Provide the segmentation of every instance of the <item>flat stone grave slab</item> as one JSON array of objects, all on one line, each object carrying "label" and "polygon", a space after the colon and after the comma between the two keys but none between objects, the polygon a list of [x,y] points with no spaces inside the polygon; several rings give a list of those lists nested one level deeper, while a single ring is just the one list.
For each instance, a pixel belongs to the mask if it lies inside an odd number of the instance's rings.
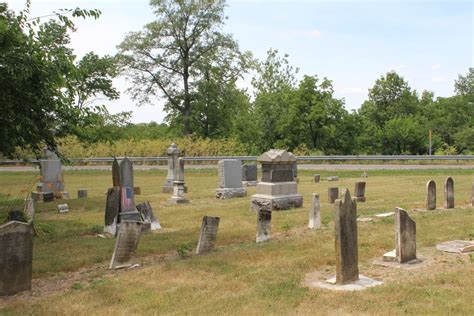
[{"label": "flat stone grave slab", "polygon": [[373,221],[373,219],[369,217],[359,217],[361,218],[357,218],[357,222],[369,222]]},{"label": "flat stone grave slab", "polygon": [[382,218],[389,217],[395,215],[395,212],[383,212],[385,213],[381,213],[374,215],[377,217]]},{"label": "flat stone grave slab", "polygon": [[375,280],[370,278],[363,275],[359,275],[359,279],[353,282],[345,284],[336,284],[336,277],[331,278],[327,280],[312,280],[310,275],[305,281],[305,285],[311,288],[315,288],[324,289],[335,291],[359,291],[367,289],[373,287],[378,286],[384,283],[381,281]]},{"label": "flat stone grave slab", "polygon": [[[375,265],[392,268],[396,268],[408,270],[413,269],[424,267],[430,264],[430,260],[427,258],[418,254],[418,256],[416,259],[403,263],[397,262],[396,257],[395,250],[385,253],[382,258],[378,258],[373,261],[374,266]],[[387,261],[388,257],[390,257],[391,261]]]},{"label": "flat stone grave slab", "polygon": [[68,204],[58,204],[57,207],[59,213],[65,213],[69,212]]},{"label": "flat stone grave slab", "polygon": [[436,249],[444,252],[457,253],[464,253],[473,252],[474,250],[474,241],[453,240],[455,241],[449,241],[441,243],[437,245],[436,244]]},{"label": "flat stone grave slab", "polygon": [[339,177],[337,176],[328,176],[326,179],[331,182],[334,181],[339,181]]}]

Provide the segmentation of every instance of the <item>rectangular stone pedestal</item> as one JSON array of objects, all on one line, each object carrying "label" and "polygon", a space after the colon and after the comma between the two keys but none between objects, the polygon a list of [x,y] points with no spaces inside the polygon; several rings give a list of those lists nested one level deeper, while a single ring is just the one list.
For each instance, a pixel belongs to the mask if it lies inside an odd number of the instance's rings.
[{"label": "rectangular stone pedestal", "polygon": [[244,188],[218,188],[220,189],[216,189],[216,198],[223,199],[228,199],[238,197],[245,197],[247,194],[247,190]]},{"label": "rectangular stone pedestal", "polygon": [[303,197],[298,194],[284,195],[274,196],[258,194],[252,196],[251,202],[251,206],[254,211],[261,209],[272,211],[276,211],[285,210],[292,208],[303,207]]}]

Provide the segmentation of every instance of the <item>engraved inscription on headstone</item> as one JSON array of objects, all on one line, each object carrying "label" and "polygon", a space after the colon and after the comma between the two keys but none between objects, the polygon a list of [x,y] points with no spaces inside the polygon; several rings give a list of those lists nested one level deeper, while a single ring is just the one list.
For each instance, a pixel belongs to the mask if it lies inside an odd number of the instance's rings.
[{"label": "engraved inscription on headstone", "polygon": [[119,228],[114,250],[109,268],[111,269],[122,268],[127,267],[132,265],[133,256],[138,246],[142,228],[142,223],[133,221],[122,221]]},{"label": "engraved inscription on headstone", "polygon": [[319,194],[313,193],[312,198],[312,203],[310,208],[309,217],[309,221],[308,228],[311,229],[320,229],[321,227],[320,206],[320,201]]},{"label": "engraved inscription on headstone", "polygon": [[214,246],[216,240],[217,234],[220,218],[216,217],[204,216],[202,222],[199,239],[196,250],[196,254],[201,254],[205,252],[210,251]]},{"label": "engraved inscription on headstone", "polygon": [[445,182],[444,191],[444,207],[445,209],[449,209],[454,208],[455,204],[454,199],[454,182],[452,178],[448,177]]},{"label": "engraved inscription on headstone", "polygon": [[331,187],[333,188],[328,188],[328,203],[332,204],[335,203],[336,199],[340,198],[339,197],[339,188],[337,187]]},{"label": "engraved inscription on headstone", "polygon": [[426,209],[428,210],[432,210],[436,209],[436,184],[434,180],[429,180],[426,185],[427,192],[426,203]]},{"label": "engraved inscription on headstone", "polygon": [[272,212],[268,210],[262,209],[261,208],[258,212],[257,217],[257,232],[256,241],[257,243],[264,242],[270,239],[271,237],[271,220]]}]

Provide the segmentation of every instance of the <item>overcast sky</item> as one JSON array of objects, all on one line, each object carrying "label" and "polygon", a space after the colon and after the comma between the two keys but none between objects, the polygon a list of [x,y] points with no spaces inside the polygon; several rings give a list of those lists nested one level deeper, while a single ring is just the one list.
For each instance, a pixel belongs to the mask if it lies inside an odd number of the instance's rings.
[{"label": "overcast sky", "polygon": [[[347,109],[357,109],[366,98],[368,90],[380,76],[391,70],[395,70],[409,81],[410,86],[418,91],[427,90],[433,91],[436,96],[449,96],[453,94],[453,83],[459,74],[466,74],[474,62],[474,0],[460,0],[431,1],[423,0],[400,1],[384,0],[374,1],[264,0],[228,0],[226,32],[232,33],[242,49],[252,51],[257,58],[264,58],[269,47],[277,49],[282,53],[288,53],[291,65],[300,68],[300,74],[324,76],[333,81],[336,97],[345,99]],[[101,9],[102,15],[98,21],[89,20],[77,22],[78,30],[72,37],[72,46],[79,57],[92,50],[99,54],[113,54],[127,32],[140,30],[144,24],[154,19],[147,0],[32,0],[31,17],[43,16],[61,8]],[[155,106],[137,107],[125,92],[127,84],[123,78],[114,81],[121,94],[121,99],[107,104],[112,113],[123,111],[133,111],[133,122],[162,121],[166,114],[162,110],[161,101],[157,100]],[[16,11],[24,7],[25,0],[6,0],[10,8]],[[243,88],[249,83],[249,78],[239,83]]]}]

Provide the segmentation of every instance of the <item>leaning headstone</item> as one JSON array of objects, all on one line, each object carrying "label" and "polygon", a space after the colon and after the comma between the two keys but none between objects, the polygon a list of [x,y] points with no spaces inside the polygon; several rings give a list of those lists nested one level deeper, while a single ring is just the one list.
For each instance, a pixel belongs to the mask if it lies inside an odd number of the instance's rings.
[{"label": "leaning headstone", "polygon": [[33,239],[34,232],[31,223],[27,223],[14,221],[9,222],[0,226],[0,296],[8,295],[12,295],[19,292],[31,289],[32,267]]},{"label": "leaning headstone", "polygon": [[116,235],[117,224],[119,211],[120,207],[120,187],[108,188],[106,202],[105,217],[105,221],[104,232],[109,234]]},{"label": "leaning headstone", "polygon": [[159,229],[160,231],[161,227],[157,219],[154,215],[153,210],[148,200],[136,206],[137,210],[141,213],[143,220],[146,223],[150,223],[150,230],[154,231]]},{"label": "leaning headstone", "polygon": [[328,176],[327,179],[327,181],[331,182],[334,181],[339,181],[339,177],[337,176]]},{"label": "leaning headstone", "polygon": [[270,239],[271,237],[271,220],[272,212],[269,210],[264,209],[260,209],[259,211],[258,209],[257,220],[257,232],[256,241],[257,243],[264,242]]},{"label": "leaning headstone", "polygon": [[401,263],[405,263],[416,259],[416,224],[409,216],[406,211],[400,208],[395,208],[395,238],[396,248],[394,251],[387,253],[383,256],[383,261],[395,261]]},{"label": "leaning headstone", "polygon": [[186,188],[184,180],[184,164],[185,162],[183,158],[178,158],[178,167],[176,171],[175,169],[175,179],[176,179],[173,183],[173,194],[171,198],[169,200],[170,203],[176,204],[189,203],[189,200],[185,198],[184,194],[186,190]]},{"label": "leaning headstone", "polygon": [[335,237],[336,259],[336,284],[346,284],[359,280],[358,259],[358,245],[357,222],[357,208],[356,201],[351,199],[350,192],[346,189],[342,192],[341,199],[336,200],[335,207],[336,211],[335,218]]},{"label": "leaning headstone", "polygon": [[111,269],[122,268],[127,267],[132,265],[133,256],[137,248],[139,241],[142,229],[142,223],[134,221],[122,221],[119,228],[114,250],[109,268]]},{"label": "leaning headstone", "polygon": [[24,211],[28,219],[32,219],[34,218],[35,210],[34,200],[32,198],[28,198],[26,199],[25,200]]},{"label": "leaning headstone", "polygon": [[253,164],[248,163],[250,164],[243,164],[242,167],[242,181],[244,185],[249,186],[256,186],[257,184],[257,164],[251,163]]},{"label": "leaning headstone", "polygon": [[69,212],[68,204],[59,204],[57,205],[58,213],[65,213]]},{"label": "leaning headstone", "polygon": [[332,204],[335,203],[336,199],[340,198],[339,197],[339,188],[337,187],[331,187],[333,188],[328,188],[328,203]]},{"label": "leaning headstone", "polygon": [[445,182],[444,191],[444,207],[445,209],[449,209],[454,208],[455,204],[454,199],[454,182],[452,178],[448,177]]},{"label": "leaning headstone", "polygon": [[365,192],[366,186],[366,182],[356,182],[355,185],[355,190],[354,192],[355,198],[357,201],[358,202],[364,202],[366,201]]},{"label": "leaning headstone", "polygon": [[302,207],[303,203],[303,197],[297,191],[297,184],[294,177],[294,166],[296,162],[296,158],[293,154],[283,150],[277,150],[273,149],[259,156],[258,160],[262,165],[262,176],[261,180],[257,185],[257,193],[251,197],[251,206],[253,210],[257,211],[263,208],[267,210],[284,210],[296,207]]},{"label": "leaning headstone", "polygon": [[83,188],[79,189],[78,190],[78,197],[79,199],[83,198],[87,198],[88,196],[88,190]]},{"label": "leaning headstone", "polygon": [[314,174],[313,179],[314,179],[314,183],[318,183],[320,182],[320,178],[321,178],[320,174]]},{"label": "leaning headstone", "polygon": [[432,210],[436,209],[436,184],[434,180],[429,180],[426,185],[427,192],[426,203],[426,209],[428,210]]},{"label": "leaning headstone", "polygon": [[312,201],[309,213],[309,219],[308,228],[311,229],[320,229],[321,227],[320,203],[320,201],[319,194],[313,193],[312,197]]},{"label": "leaning headstone", "polygon": [[204,216],[202,222],[198,244],[196,250],[196,254],[201,254],[210,251],[214,246],[216,240],[219,222],[221,218],[217,217]]},{"label": "leaning headstone", "polygon": [[232,159],[219,160],[218,167],[219,176],[220,180],[219,189],[216,189],[216,198],[227,199],[237,197],[243,197],[247,195],[247,190],[243,187],[242,178],[242,165],[240,160]]}]

